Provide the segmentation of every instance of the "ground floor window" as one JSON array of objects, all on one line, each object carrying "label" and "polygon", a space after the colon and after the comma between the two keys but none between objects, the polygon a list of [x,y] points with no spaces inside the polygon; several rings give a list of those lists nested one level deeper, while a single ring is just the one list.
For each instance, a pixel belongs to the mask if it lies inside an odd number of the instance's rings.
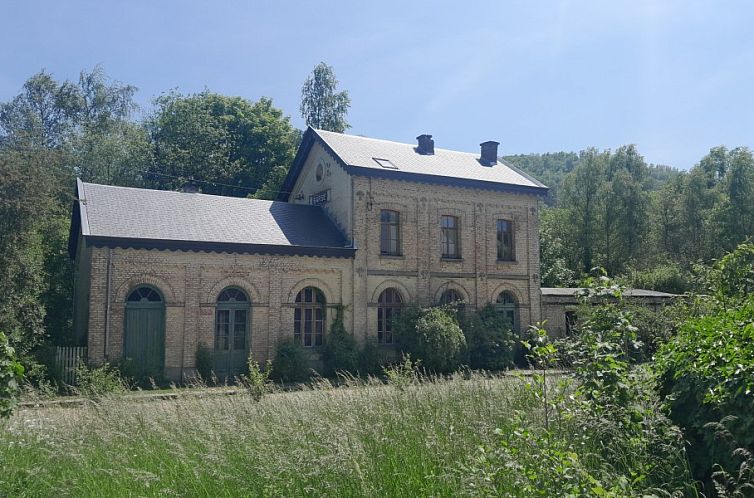
[{"label": "ground floor window", "polygon": [[497,308],[513,331],[519,331],[518,316],[518,307],[517,302],[511,293],[503,291],[499,294],[496,300],[496,306]]},{"label": "ground floor window", "polygon": [[400,313],[402,305],[402,299],[400,294],[395,288],[388,288],[381,293],[378,300],[378,321],[377,325],[378,339],[378,344],[394,344],[393,327],[393,321]]},{"label": "ground floor window", "polygon": [[294,319],[294,341],[299,344],[305,347],[310,347],[321,346],[323,343],[325,320],[324,315],[326,302],[323,294],[317,287],[306,287],[298,293],[295,300]]}]

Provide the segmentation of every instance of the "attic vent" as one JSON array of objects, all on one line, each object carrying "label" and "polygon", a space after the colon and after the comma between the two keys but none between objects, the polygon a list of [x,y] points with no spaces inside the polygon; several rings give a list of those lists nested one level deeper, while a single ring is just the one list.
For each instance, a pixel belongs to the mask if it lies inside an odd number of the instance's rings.
[{"label": "attic vent", "polygon": [[379,164],[382,168],[391,169],[398,169],[398,167],[394,165],[391,161],[387,159],[377,158],[373,157],[373,160]]}]

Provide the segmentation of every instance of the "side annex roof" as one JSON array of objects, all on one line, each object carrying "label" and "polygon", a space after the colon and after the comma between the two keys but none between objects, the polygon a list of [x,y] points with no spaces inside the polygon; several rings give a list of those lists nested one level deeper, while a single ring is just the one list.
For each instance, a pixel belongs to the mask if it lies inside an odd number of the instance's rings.
[{"label": "side annex roof", "polygon": [[347,246],[347,240],[321,207],[251,199],[93,184],[77,180],[76,194],[69,243],[69,253],[74,259],[79,236],[93,246],[149,248],[196,251],[254,253],[344,257],[353,257],[355,249]]}]

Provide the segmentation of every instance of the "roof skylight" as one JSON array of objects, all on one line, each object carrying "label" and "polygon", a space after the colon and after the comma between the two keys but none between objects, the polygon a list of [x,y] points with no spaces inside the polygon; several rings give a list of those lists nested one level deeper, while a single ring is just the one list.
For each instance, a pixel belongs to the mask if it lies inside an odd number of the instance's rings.
[{"label": "roof skylight", "polygon": [[386,159],[379,158],[373,157],[373,160],[379,164],[382,168],[391,169],[398,169],[398,167],[393,164],[390,160]]}]

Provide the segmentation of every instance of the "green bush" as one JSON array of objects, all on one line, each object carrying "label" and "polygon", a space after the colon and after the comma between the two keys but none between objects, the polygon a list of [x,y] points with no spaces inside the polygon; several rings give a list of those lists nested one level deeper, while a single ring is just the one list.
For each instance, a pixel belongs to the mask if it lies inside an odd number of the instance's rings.
[{"label": "green bush", "polygon": [[[722,309],[706,316],[689,319],[681,328],[676,338],[661,349],[656,366],[662,378],[661,391],[666,394],[672,419],[683,428],[690,443],[689,452],[696,477],[710,479],[713,464],[720,464],[726,471],[731,471],[738,465],[732,455],[737,446],[754,449],[754,295],[738,307],[731,309]],[[736,444],[732,447],[723,439],[715,438],[715,431],[707,424],[713,424],[728,416],[736,417],[727,428]]]},{"label": "green bush", "polygon": [[633,270],[628,272],[621,278],[621,282],[628,287],[641,289],[645,289],[676,294],[682,294],[691,290],[694,286],[692,275],[676,263],[671,262],[657,266],[653,268],[644,270]]},{"label": "green bush", "polygon": [[98,367],[92,368],[82,364],[76,371],[76,376],[77,390],[81,395],[91,399],[100,399],[108,395],[126,392],[128,389],[127,383],[122,379],[119,370],[116,368],[106,363]]},{"label": "green bush", "polygon": [[272,363],[268,360],[263,370],[260,366],[251,356],[248,357],[247,364],[248,373],[242,375],[241,380],[242,384],[257,402],[266,394],[272,391],[272,386],[269,380],[272,372]]},{"label": "green bush", "polygon": [[751,454],[754,447],[754,244],[742,244],[732,253],[725,256],[706,272],[705,279],[710,294],[696,298],[704,303],[701,312],[691,313],[681,325],[676,336],[658,351],[656,365],[661,393],[665,395],[671,418],[682,428],[689,443],[689,456],[695,476],[711,487],[716,476],[738,474],[746,460],[740,456],[747,451]]},{"label": "green bush", "polygon": [[146,389],[155,388],[168,385],[168,380],[162,371],[144,368],[144,366],[134,359],[129,357],[123,359],[118,362],[114,366],[120,374],[121,378],[125,380],[128,384],[133,386]]},{"label": "green bush", "polygon": [[196,368],[197,372],[204,381],[207,382],[212,379],[213,369],[213,350],[203,342],[198,344],[195,357],[196,361]]},{"label": "green bush", "polygon": [[330,332],[325,341],[322,356],[324,367],[324,374],[327,376],[333,376],[338,372],[343,372],[356,373],[359,368],[359,350],[355,338],[345,330],[343,322],[343,311],[341,306],[336,311],[336,317],[332,324]]},{"label": "green bush", "polygon": [[450,372],[458,366],[459,356],[467,344],[462,331],[456,320],[454,310],[448,307],[433,307],[431,308],[412,308],[404,309],[394,324],[394,332],[399,341],[401,351],[420,361],[424,367],[430,371],[441,373]]},{"label": "green bush", "polygon": [[0,418],[9,417],[16,405],[18,392],[23,378],[24,369],[22,365],[17,361],[14,349],[10,345],[7,338],[4,333],[0,332]]},{"label": "green bush", "polygon": [[467,311],[461,325],[466,341],[469,367],[474,369],[497,370],[504,370],[513,366],[514,354],[517,342],[517,337],[501,313],[491,303],[476,312]]},{"label": "green bush", "polygon": [[390,363],[385,351],[373,340],[368,339],[361,350],[359,352],[359,372],[364,375],[376,375],[382,373],[384,366]]},{"label": "green bush", "polygon": [[[499,444],[484,449],[472,463],[469,475],[476,496],[577,496],[612,497],[635,496],[694,496],[680,433],[663,414],[651,378],[643,367],[630,369],[623,349],[624,338],[631,335],[630,315],[623,314],[621,307],[612,305],[597,312],[585,323],[570,352],[575,378],[563,377],[557,380],[547,376],[547,370],[557,358],[558,350],[542,328],[533,328],[527,346],[531,363],[542,370],[533,374],[524,388],[531,401],[526,408],[515,412],[497,432]],[[590,282],[589,295],[593,298],[606,294],[620,297],[607,278]]]},{"label": "green bush", "polygon": [[272,366],[272,377],[276,380],[287,382],[297,382],[305,380],[310,376],[309,360],[306,353],[302,347],[291,340],[287,340],[278,344],[275,357]]}]

